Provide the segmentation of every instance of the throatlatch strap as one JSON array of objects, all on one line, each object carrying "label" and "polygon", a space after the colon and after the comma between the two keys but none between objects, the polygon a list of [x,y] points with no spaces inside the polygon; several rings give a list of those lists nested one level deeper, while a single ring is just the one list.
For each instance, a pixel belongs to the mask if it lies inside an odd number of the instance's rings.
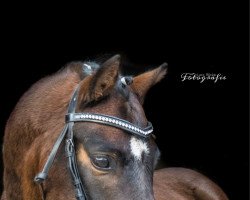
[{"label": "throatlatch strap", "polygon": [[55,158],[57,152],[67,132],[68,128],[68,124],[66,124],[60,135],[56,141],[47,160],[44,166],[42,171],[35,176],[34,181],[38,183],[41,183],[47,178],[49,170],[51,167]]},{"label": "throatlatch strap", "polygon": [[[47,160],[44,166],[42,171],[35,176],[34,181],[38,183],[40,183],[44,181],[47,178],[49,170],[51,167],[55,158],[57,152],[68,130],[69,124],[70,123],[66,123],[63,130],[62,131],[55,143]],[[68,108],[68,113],[74,113],[77,101],[78,87],[74,90],[74,92],[71,98]]]}]

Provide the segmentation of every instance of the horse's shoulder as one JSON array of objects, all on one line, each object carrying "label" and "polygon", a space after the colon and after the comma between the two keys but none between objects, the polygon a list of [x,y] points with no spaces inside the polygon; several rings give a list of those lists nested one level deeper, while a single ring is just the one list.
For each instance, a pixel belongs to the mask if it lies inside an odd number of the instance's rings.
[{"label": "horse's shoulder", "polygon": [[170,167],[168,168],[164,168],[157,170],[155,170],[155,173],[154,173],[156,177],[160,176],[174,177],[175,179],[178,178],[189,180],[193,180],[201,178],[207,178],[204,175],[194,170],[186,168],[178,167]]},{"label": "horse's shoulder", "polygon": [[185,199],[189,200],[190,199],[197,198],[202,200],[204,199],[227,200],[227,197],[218,185],[204,175],[194,170],[185,168],[177,167],[171,168],[165,168],[154,171],[154,189],[156,196],[160,195],[161,197],[155,199],[165,199],[165,197],[161,198],[163,194],[170,195],[174,199]]}]

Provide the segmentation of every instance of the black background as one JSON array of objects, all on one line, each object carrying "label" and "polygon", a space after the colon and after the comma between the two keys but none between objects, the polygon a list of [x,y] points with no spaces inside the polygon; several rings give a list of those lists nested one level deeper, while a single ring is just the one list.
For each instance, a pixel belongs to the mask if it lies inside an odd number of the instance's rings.
[{"label": "black background", "polygon": [[[206,1],[198,2],[180,1],[160,3],[155,1],[154,3],[146,3],[139,5],[129,4],[120,2],[102,5],[98,3],[91,5],[65,5],[59,4],[55,6],[49,5],[18,5],[6,7],[6,13],[3,17],[1,43],[2,60],[1,65],[1,101],[0,105],[2,137],[4,133],[4,127],[10,113],[21,96],[32,84],[41,78],[56,71],[68,62],[88,59],[120,53],[123,57],[125,71],[138,73],[167,61],[169,65],[167,77],[149,92],[145,104],[145,111],[149,120],[153,122],[156,131],[157,141],[162,153],[162,159],[167,166],[175,166],[186,167],[198,170],[209,177],[221,186],[231,199],[248,199],[248,180],[249,176],[248,135],[248,34],[247,5],[218,1]],[[224,81],[199,83],[198,81],[181,81],[181,74],[186,72],[193,73],[220,73],[228,78]]]}]

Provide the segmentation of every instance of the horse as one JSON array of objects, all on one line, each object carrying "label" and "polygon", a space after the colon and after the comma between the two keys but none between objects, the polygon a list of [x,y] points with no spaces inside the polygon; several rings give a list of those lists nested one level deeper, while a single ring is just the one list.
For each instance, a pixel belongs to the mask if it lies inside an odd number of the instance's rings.
[{"label": "horse", "polygon": [[56,73],[42,79],[33,85],[21,98],[8,119],[5,130],[3,150],[4,170],[4,191],[2,195],[2,200],[50,200],[54,199],[81,200],[117,200],[130,199],[128,200],[201,199],[227,200],[227,198],[223,191],[214,183],[204,176],[191,170],[177,168],[155,169],[160,156],[160,151],[154,139],[153,126],[147,119],[142,106],[146,95],[150,88],[163,79],[167,71],[166,64],[162,64],[158,67],[133,77],[122,76],[120,72],[120,55],[115,55],[102,63],[90,62],[73,62],[68,64]]}]

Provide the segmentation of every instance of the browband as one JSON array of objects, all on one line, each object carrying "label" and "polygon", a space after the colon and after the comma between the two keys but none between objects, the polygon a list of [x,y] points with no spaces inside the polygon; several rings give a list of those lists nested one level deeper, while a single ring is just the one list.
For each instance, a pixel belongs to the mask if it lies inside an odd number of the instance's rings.
[{"label": "browband", "polygon": [[149,121],[147,127],[143,129],[133,124],[128,121],[115,117],[107,115],[102,114],[84,113],[70,113],[66,115],[66,123],[71,122],[90,122],[99,123],[110,126],[119,128],[129,132],[135,135],[146,138],[150,136],[153,131],[153,127],[151,123]]}]

